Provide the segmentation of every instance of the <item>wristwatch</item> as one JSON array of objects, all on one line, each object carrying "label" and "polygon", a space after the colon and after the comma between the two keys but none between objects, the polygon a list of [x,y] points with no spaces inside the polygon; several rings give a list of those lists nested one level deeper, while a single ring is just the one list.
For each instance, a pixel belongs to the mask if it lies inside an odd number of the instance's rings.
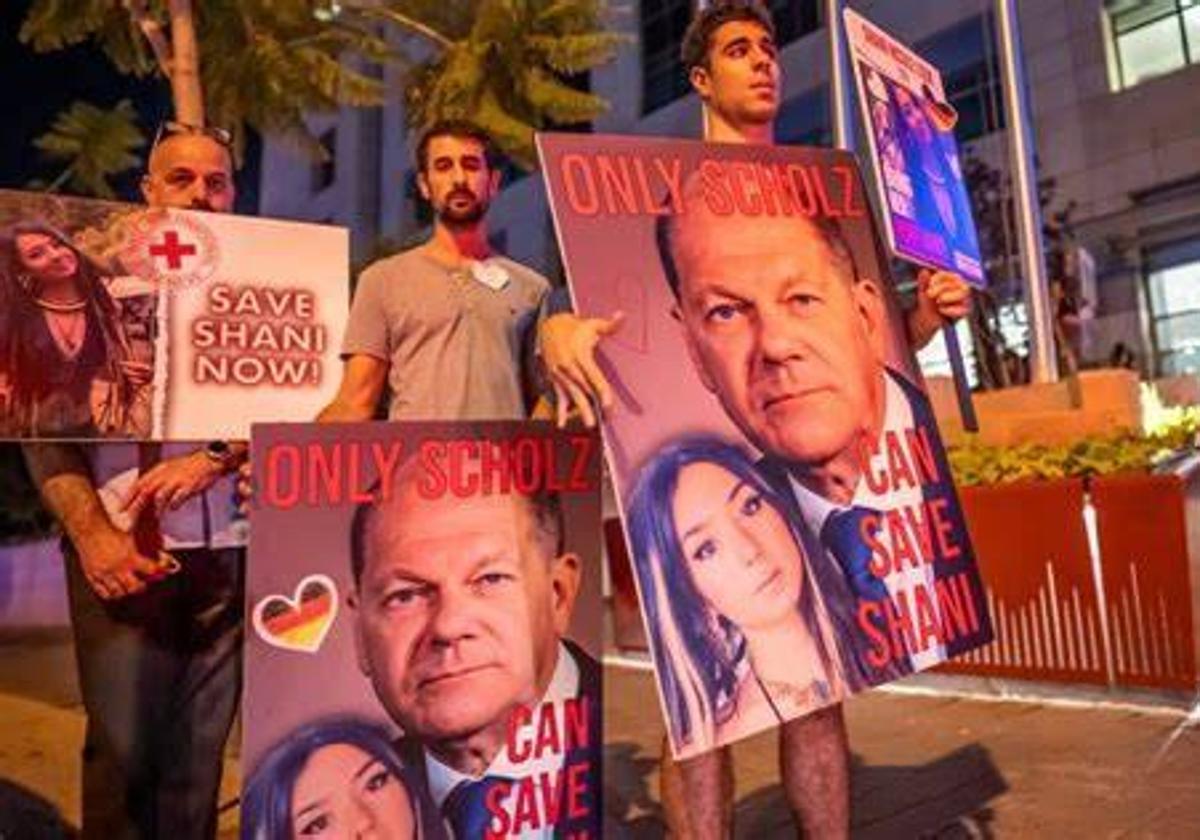
[{"label": "wristwatch", "polygon": [[203,450],[206,457],[214,463],[219,465],[225,473],[236,468],[238,457],[228,442],[223,440],[215,440],[207,443]]}]

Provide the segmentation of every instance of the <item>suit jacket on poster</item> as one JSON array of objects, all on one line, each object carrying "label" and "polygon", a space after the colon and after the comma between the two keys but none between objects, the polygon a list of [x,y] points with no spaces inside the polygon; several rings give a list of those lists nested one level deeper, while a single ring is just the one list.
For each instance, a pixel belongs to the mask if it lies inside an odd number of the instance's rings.
[{"label": "suit jacket on poster", "polygon": [[[586,792],[581,798],[584,805],[579,819],[570,819],[564,809],[555,827],[554,837],[563,840],[599,840],[602,817],[602,789],[601,762],[603,743],[601,697],[601,668],[598,662],[572,641],[562,638],[563,644],[576,663],[579,674],[579,697],[588,700],[588,745],[567,751],[563,765],[564,769],[586,762]],[[452,838],[429,789],[423,745],[416,738],[401,737],[395,745],[406,768],[412,768],[409,780],[414,795],[420,799],[425,840],[478,840],[474,838]],[[565,794],[561,800],[565,804]]]},{"label": "suit jacket on poster", "polygon": [[[955,492],[947,458],[937,433],[936,421],[927,396],[902,375],[888,369],[887,373],[904,393],[911,410],[915,427],[925,432],[932,445],[938,480],[921,486],[924,500],[946,499],[950,502],[945,511],[950,525],[951,542],[959,548],[959,556],[949,559],[944,557],[937,540],[933,540],[933,570],[935,582],[971,569],[973,610],[981,623],[976,632],[954,638],[946,644],[947,656],[952,657],[989,641],[992,634],[982,587],[974,570],[973,554],[963,514]],[[837,636],[848,686],[853,692],[885,683],[913,672],[908,657],[894,659],[881,669],[867,663],[866,655],[873,642],[859,627],[857,615],[857,600],[836,562],[814,562],[810,559],[809,566],[820,589]],[[768,456],[759,461],[759,467],[777,491],[793,507],[790,512],[804,537],[806,555],[813,559],[826,551],[819,538],[806,527],[794,495],[786,462]]]}]

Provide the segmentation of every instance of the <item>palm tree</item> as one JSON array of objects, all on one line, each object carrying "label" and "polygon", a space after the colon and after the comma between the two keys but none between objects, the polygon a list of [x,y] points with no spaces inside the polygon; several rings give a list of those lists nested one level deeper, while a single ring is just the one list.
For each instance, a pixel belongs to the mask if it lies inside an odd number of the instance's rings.
[{"label": "palm tree", "polygon": [[170,83],[177,120],[198,127],[210,122],[232,129],[239,140],[248,125],[263,133],[291,135],[315,146],[303,123],[303,114],[342,106],[373,106],[383,102],[382,82],[340,60],[350,53],[376,62],[395,58],[393,51],[367,29],[317,19],[308,0],[122,0],[34,0],[19,35],[37,51],[54,51],[88,40],[96,42],[121,72],[140,76],[157,73]]},{"label": "palm tree", "polygon": [[122,100],[112,109],[107,111],[85,102],[76,101],[57,116],[50,130],[36,139],[34,145],[46,159],[66,165],[55,179],[46,185],[34,183],[30,186],[54,192],[67,185],[75,192],[103,198],[116,198],[108,179],[140,165],[136,151],[145,145],[145,138],[136,124],[136,114],[130,100]]},{"label": "palm tree", "polygon": [[374,64],[395,62],[408,71],[406,93],[410,125],[419,128],[441,117],[470,117],[495,136],[499,145],[526,167],[534,164],[533,130],[594,119],[606,108],[605,100],[570,86],[569,79],[609,60],[621,38],[604,28],[610,11],[606,0],[358,0],[341,3],[333,0],[135,0],[34,0],[19,35],[39,52],[60,49],[89,39],[95,41],[122,72],[138,75],[157,73],[170,82],[177,120],[200,127],[208,121],[232,129],[239,138],[246,127],[299,139],[316,152],[317,145],[304,126],[304,113],[341,107],[381,105],[385,92],[381,79],[343,59],[356,57]]},{"label": "palm tree", "polygon": [[401,49],[411,62],[405,85],[406,114],[410,127],[419,130],[442,118],[470,118],[488,132],[505,152],[522,166],[533,169],[536,157],[532,135],[537,129],[592,121],[607,109],[606,100],[572,86],[571,80],[610,60],[623,38],[606,28],[612,11],[605,0],[393,0],[376,5],[339,6],[342,18],[382,24],[405,37]]}]

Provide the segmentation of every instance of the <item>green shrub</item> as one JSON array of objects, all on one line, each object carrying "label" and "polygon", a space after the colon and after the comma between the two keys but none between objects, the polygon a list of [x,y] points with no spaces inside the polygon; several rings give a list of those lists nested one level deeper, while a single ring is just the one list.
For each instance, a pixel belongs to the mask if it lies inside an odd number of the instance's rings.
[{"label": "green shrub", "polygon": [[972,442],[948,448],[949,460],[956,482],[963,486],[992,484],[1023,480],[1042,480],[1069,477],[1084,477],[1126,472],[1147,472],[1173,454],[1193,448],[1200,421],[1195,413],[1189,412],[1169,425],[1162,426],[1151,435],[1127,433],[1106,437],[1085,438],[1069,444],[1057,445],[1025,444],[1007,447],[990,446]]}]

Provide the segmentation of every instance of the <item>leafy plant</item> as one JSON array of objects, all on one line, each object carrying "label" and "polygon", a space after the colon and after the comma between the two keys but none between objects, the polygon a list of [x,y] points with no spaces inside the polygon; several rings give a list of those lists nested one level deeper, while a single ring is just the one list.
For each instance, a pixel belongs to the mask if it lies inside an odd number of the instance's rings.
[{"label": "leafy plant", "polygon": [[950,465],[957,483],[964,486],[992,484],[1023,480],[1043,480],[1071,477],[1088,477],[1124,472],[1147,472],[1174,454],[1194,447],[1200,424],[1200,414],[1194,411],[1181,415],[1176,422],[1149,435],[1129,433],[1107,437],[1093,437],[1062,445],[1028,444],[1004,447],[983,445],[974,442],[947,448]]},{"label": "leafy plant", "polygon": [[60,50],[85,41],[94,41],[122,73],[139,76],[157,73],[170,84],[177,119],[193,125],[214,124],[229,128],[241,142],[246,126],[295,138],[316,150],[303,119],[306,112],[383,103],[383,81],[342,60],[348,54],[379,62],[396,59],[396,52],[370,30],[341,22],[321,21],[308,0],[145,0],[33,0],[19,33],[22,40],[38,52]]},{"label": "leafy plant", "polygon": [[424,30],[415,29],[434,49],[433,55],[415,63],[405,82],[406,116],[411,127],[419,130],[443,118],[470,118],[486,130],[512,159],[527,170],[535,167],[534,131],[545,128],[591,121],[608,109],[606,100],[572,85],[572,80],[610,59],[623,38],[605,29],[608,4],[599,0],[400,0],[375,13],[380,18],[405,27],[404,21],[416,19],[425,22]]},{"label": "leafy plant", "polygon": [[145,145],[145,138],[136,124],[136,112],[128,99],[120,101],[112,110],[104,110],[86,102],[76,101],[58,115],[49,131],[35,139],[34,145],[46,159],[64,164],[66,168],[49,184],[34,183],[29,185],[52,193],[65,186],[76,192],[103,198],[116,198],[108,179],[141,165],[136,152]]}]

